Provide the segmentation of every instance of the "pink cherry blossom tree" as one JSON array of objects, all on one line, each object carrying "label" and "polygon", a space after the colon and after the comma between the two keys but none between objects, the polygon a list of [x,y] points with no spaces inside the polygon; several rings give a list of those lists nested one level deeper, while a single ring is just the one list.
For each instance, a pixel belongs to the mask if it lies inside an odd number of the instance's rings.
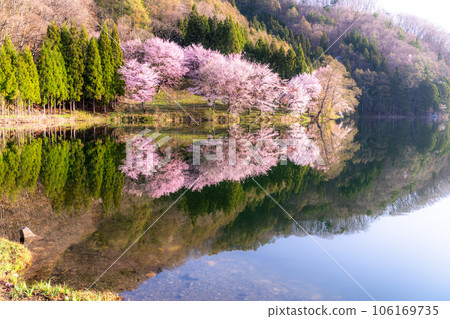
[{"label": "pink cherry blossom tree", "polygon": [[252,107],[257,109],[261,112],[272,112],[279,107],[280,103],[279,99],[284,83],[279,76],[270,69],[268,65],[264,65],[256,63],[252,63],[251,66],[253,70],[249,79],[250,83],[249,88],[249,98],[247,102],[248,108]]},{"label": "pink cherry blossom tree", "polygon": [[143,63],[145,54],[144,45],[141,40],[137,39],[133,39],[135,40],[130,40],[126,42],[121,43],[122,50],[124,54],[124,59],[129,60],[135,59],[136,60],[141,63]]},{"label": "pink cherry blossom tree", "polygon": [[132,40],[124,43],[122,47],[126,59],[134,59],[142,64],[146,63],[153,67],[159,75],[162,84],[170,86],[176,86],[180,84],[185,74],[188,70],[184,63],[184,49],[177,44],[157,37],[154,37],[147,40],[143,43],[139,40]]},{"label": "pink cherry blossom tree", "polygon": [[155,37],[144,41],[144,50],[145,52],[143,61],[154,67],[160,76],[162,85],[174,86],[178,86],[181,82],[184,76],[188,70],[184,63],[184,51],[178,44]]},{"label": "pink cherry blossom tree", "polygon": [[184,49],[184,64],[188,70],[186,74],[186,78],[192,79],[196,78],[199,74],[198,73],[199,69],[205,65],[211,59],[221,55],[219,52],[204,48],[201,44],[194,44],[189,46]]},{"label": "pink cherry blossom tree", "polygon": [[[272,111],[279,105],[275,102],[280,95],[282,84],[281,79],[266,66],[246,61],[239,55],[232,55],[226,56],[197,49],[190,49],[188,64],[194,65],[196,71],[191,76],[190,88],[188,89],[191,93],[205,97],[212,105],[217,101],[227,104],[230,112],[235,113],[240,113],[246,108],[250,108],[255,107],[262,111]],[[206,61],[200,62],[199,56],[203,57],[207,57]]]},{"label": "pink cherry blossom tree", "polygon": [[134,59],[130,60],[126,60],[124,66],[120,70],[120,71],[124,78],[126,86],[126,91],[127,97],[135,101],[142,103],[144,107],[145,102],[150,102],[153,98],[155,94],[157,85],[159,84],[159,77],[155,69],[151,67],[148,63],[139,63],[137,60]]},{"label": "pink cherry blossom tree", "polygon": [[358,104],[358,98],[361,94],[361,90],[357,86],[355,82],[347,71],[345,66],[335,59],[327,58],[328,65],[313,72],[312,75],[318,79],[323,89],[313,103],[311,103],[313,112],[317,114],[317,117],[333,118],[337,116],[342,116],[348,114],[352,114]]},{"label": "pink cherry blossom tree", "polygon": [[287,108],[293,115],[298,116],[306,112],[314,99],[317,99],[321,91],[321,85],[317,77],[311,74],[304,73],[295,76],[287,83],[283,97]]}]

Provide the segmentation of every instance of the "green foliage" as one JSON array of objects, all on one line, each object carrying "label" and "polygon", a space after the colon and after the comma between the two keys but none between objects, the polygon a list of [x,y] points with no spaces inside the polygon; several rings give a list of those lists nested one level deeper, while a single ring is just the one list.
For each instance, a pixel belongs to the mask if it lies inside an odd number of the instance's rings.
[{"label": "green foliage", "polygon": [[7,145],[6,149],[0,154],[0,197],[4,194],[12,200],[14,200],[18,192],[23,189],[28,189],[31,194],[34,192],[41,167],[41,140],[36,140],[22,146],[21,148],[11,143]]},{"label": "green foliage", "polygon": [[116,143],[110,139],[89,142],[85,145],[79,140],[70,141],[53,138],[33,139],[21,145],[10,143],[0,153],[0,196],[5,195],[13,201],[19,192],[26,189],[33,194],[39,179],[43,186],[54,211],[58,213],[63,211],[77,213],[88,209],[92,198],[97,199],[101,198],[106,213],[120,206],[124,184],[124,176],[120,170],[125,154],[124,145]]},{"label": "green foliage", "polygon": [[326,30],[324,30],[321,37],[320,42],[320,46],[325,50],[329,49],[328,48],[328,36]]},{"label": "green foliage", "polygon": [[[357,30],[356,30],[351,33],[346,35],[344,38],[344,43],[351,47],[351,49],[357,52],[363,56],[366,63],[368,63],[369,68],[374,71],[388,73],[387,65],[385,57],[383,57],[379,50],[377,46],[376,40],[373,38],[369,41],[366,37]],[[359,63],[355,58],[351,56],[345,57],[354,61],[352,65],[354,69],[359,68],[364,69],[366,65]]]},{"label": "green foliage", "polygon": [[417,36],[415,40],[409,42],[409,44],[420,50],[421,48],[420,42],[418,37]]},{"label": "green foliage", "polygon": [[108,213],[114,208],[118,208],[120,204],[123,185],[124,185],[124,175],[118,168],[124,153],[120,147],[110,139],[106,139],[104,143],[105,147],[105,153],[103,167],[103,179],[100,192],[104,211]]},{"label": "green foliage", "polygon": [[242,51],[247,41],[248,36],[246,30],[231,19],[231,17],[227,17],[224,21],[219,20],[216,16],[209,18],[205,15],[199,15],[196,5],[194,5],[190,14],[186,16],[184,20],[179,20],[179,27],[182,34],[182,41],[184,45],[197,44],[201,44],[206,47],[220,52],[224,54],[237,53]]},{"label": "green foliage", "polygon": [[120,46],[120,42],[118,30],[116,25],[114,24],[111,32],[113,61],[114,65],[114,74],[113,79],[114,95],[124,96],[125,92],[125,82],[120,72],[119,73],[119,68],[123,66],[124,64],[123,58],[123,54],[122,50]]},{"label": "green foliage", "polygon": [[0,49],[0,95],[8,100],[12,100],[17,96],[18,88],[18,83],[16,77],[16,69],[12,62],[11,57],[6,51],[6,49],[3,44]]},{"label": "green foliage", "polygon": [[42,166],[40,174],[40,179],[45,188],[45,191],[51,202],[53,210],[56,212],[61,212],[64,207],[65,191],[65,187],[67,180],[69,169],[69,164],[70,146],[69,142],[53,138],[51,139],[45,139],[43,143],[42,155],[43,157]]},{"label": "green foliage", "polygon": [[106,147],[99,141],[88,143],[85,148],[86,157],[87,177],[87,183],[89,191],[90,196],[97,200],[100,196],[100,194],[103,178],[103,170]]},{"label": "green foliage", "polygon": [[105,91],[103,84],[102,64],[100,56],[96,39],[92,38],[89,43],[86,54],[85,67],[85,73],[84,77],[85,85],[85,93],[87,97],[97,100],[101,99]]},{"label": "green foliage", "polygon": [[340,193],[352,199],[354,199],[358,194],[369,190],[371,186],[374,182],[377,177],[381,175],[384,166],[382,161],[375,161],[365,164],[350,164],[346,167],[344,171],[338,178],[341,182],[337,183],[342,183],[339,188]]},{"label": "green foliage", "polygon": [[207,37],[210,31],[208,23],[208,18],[204,15],[200,16],[197,11],[197,7],[194,3],[191,12],[185,19],[184,25],[186,26],[185,30],[185,34],[183,38],[185,45],[195,44],[200,43],[206,43]]},{"label": "green foliage", "polygon": [[29,143],[24,145],[21,153],[20,164],[20,171],[18,176],[17,185],[19,185],[21,189],[28,189],[32,195],[35,190],[41,167],[42,149],[42,140],[34,140]]},{"label": "green foliage", "polygon": [[[26,67],[25,73],[27,77],[25,78],[19,73],[22,73],[18,71],[19,79],[19,85],[20,93],[23,99],[30,101],[33,103],[40,103],[41,101],[39,81],[39,76],[37,68],[32,56],[30,49],[27,47],[25,47],[24,51],[20,53],[19,59],[23,61],[23,63]],[[24,87],[20,88],[21,84]]]},{"label": "green foliage", "polygon": [[245,57],[252,61],[270,65],[271,69],[279,74],[283,78],[289,79],[297,74],[307,72],[307,66],[301,46],[298,47],[297,55],[293,48],[291,48],[286,52],[283,47],[277,48],[275,44],[270,45],[260,37],[254,46],[250,41],[244,47]]},{"label": "green foliage", "polygon": [[55,21],[52,21],[50,25],[47,27],[47,31],[45,39],[51,47],[58,47],[60,46],[61,38],[59,27],[56,25]]},{"label": "green foliage", "polygon": [[428,78],[423,80],[419,83],[418,94],[417,113],[422,114],[430,110],[437,111],[439,108],[440,103],[439,98],[439,91],[435,83],[434,83]]},{"label": "green foliage", "polygon": [[107,103],[111,102],[115,95],[114,88],[114,84],[115,62],[113,56],[113,51],[112,42],[110,37],[108,28],[105,21],[103,25],[98,41],[98,48],[101,61],[101,69],[102,79],[104,91],[102,98],[103,102]]},{"label": "green foliage", "polygon": [[10,103],[17,98],[21,98],[11,108],[18,106],[18,112],[23,111],[21,102],[28,102],[30,112],[32,103],[43,103],[45,113],[45,106],[53,107],[58,103],[61,110],[64,101],[70,101],[70,111],[75,110],[75,104],[85,98],[96,100],[102,99],[106,103],[125,93],[125,83],[118,69],[123,65],[123,55],[120,45],[119,33],[115,24],[110,35],[105,24],[98,41],[94,38],[95,44],[90,40],[84,26],[79,29],[73,20],[68,27],[65,23],[60,27],[53,22],[48,27],[41,51],[38,53],[36,65],[28,46],[19,54],[10,39],[6,36],[0,55],[0,94],[2,98],[2,114],[4,114],[5,107],[5,100]]},{"label": "green foliage", "polygon": [[7,53],[10,57],[12,65],[16,66],[17,63],[18,53],[14,45],[9,37],[10,36],[6,36],[3,44],[5,49],[6,55]]},{"label": "green foliage", "polygon": [[249,11],[247,14],[251,26],[258,30],[264,30],[291,45],[296,54],[298,69],[296,74],[306,72],[307,66],[311,62],[312,54],[310,40],[302,33],[298,34],[294,34],[294,32],[276,18],[268,13],[263,13],[256,15],[254,11],[253,12]]},{"label": "green foliage", "polygon": [[80,33],[73,20],[69,29],[65,23],[61,29],[60,37],[61,35],[61,51],[64,59],[67,76],[67,82],[69,94],[69,100],[74,101],[80,101],[83,91],[83,78],[84,68],[82,46],[80,37]]},{"label": "green foliage", "polygon": [[3,171],[2,176],[2,180],[0,186],[0,194],[4,194],[14,200],[18,190],[17,180],[20,172],[19,170],[20,166],[20,151],[15,145],[11,145],[2,152],[2,163],[1,167]]},{"label": "green foliage", "polygon": [[244,204],[245,197],[244,196],[244,191],[241,184],[242,183],[225,181],[217,185],[206,187],[199,191],[194,191],[186,193],[185,204],[186,204],[186,208],[190,216],[195,220],[197,216],[201,216],[208,214],[215,213],[219,211],[229,214],[236,210],[240,205]]},{"label": "green foliage", "polygon": [[307,21],[311,23],[328,24],[332,25],[333,23],[333,21],[328,17],[325,14],[319,13],[316,14],[314,10],[313,10],[309,12],[306,17]]},{"label": "green foliage", "polygon": [[56,94],[56,78],[53,69],[54,67],[52,51],[48,42],[45,42],[41,50],[37,66],[39,77],[39,84],[41,95],[41,99],[44,104],[49,103]]},{"label": "green foliage", "polygon": [[87,174],[86,161],[83,146],[80,140],[78,140],[71,143],[69,158],[69,166],[67,178],[67,181],[64,188],[65,200],[64,204],[66,211],[71,212],[71,211],[78,212],[89,207],[90,199],[89,192],[86,191],[87,187]]},{"label": "green foliage", "polygon": [[39,85],[41,92],[41,98],[44,104],[53,103],[58,99],[61,101],[67,100],[69,96],[68,82],[65,64],[62,54],[57,46],[52,46],[52,42],[46,41],[41,51],[37,66],[39,77]]}]

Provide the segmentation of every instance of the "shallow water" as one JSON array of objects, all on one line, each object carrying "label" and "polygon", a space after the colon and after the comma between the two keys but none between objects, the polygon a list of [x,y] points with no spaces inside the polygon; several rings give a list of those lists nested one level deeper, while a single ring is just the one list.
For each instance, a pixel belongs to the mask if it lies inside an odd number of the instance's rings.
[{"label": "shallow water", "polygon": [[[2,132],[2,161],[0,177],[4,198],[0,203],[1,219],[0,236],[18,240],[18,229],[26,225],[40,237],[28,243],[35,256],[34,263],[28,274],[29,280],[50,279],[80,288],[110,289],[131,300],[371,300],[448,300],[450,279],[449,233],[446,229],[450,201],[449,124],[404,120],[361,120],[357,122],[329,123],[320,127],[241,128],[165,130],[150,128],[145,137],[137,136],[143,127],[111,128],[105,127],[76,132],[57,130],[50,132]],[[225,157],[222,161],[206,161],[203,155],[200,166],[194,165],[192,139],[222,138]],[[286,165],[275,157],[280,149],[265,143],[259,150],[262,162],[256,160],[244,161],[251,152],[239,141],[246,139],[255,144],[259,138],[284,141],[295,137],[297,149],[288,149]],[[231,166],[228,161],[233,138],[237,140],[237,164]],[[152,174],[148,174],[150,149],[153,159]],[[20,158],[18,168],[11,164],[14,158]],[[137,148],[130,141],[141,141]],[[158,149],[155,141],[164,141]]]}]

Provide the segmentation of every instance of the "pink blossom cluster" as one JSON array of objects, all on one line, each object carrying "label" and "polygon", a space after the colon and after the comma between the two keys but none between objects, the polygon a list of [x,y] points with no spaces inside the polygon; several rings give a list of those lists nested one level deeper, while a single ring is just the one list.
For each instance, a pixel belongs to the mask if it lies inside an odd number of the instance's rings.
[{"label": "pink blossom cluster", "polygon": [[[193,160],[183,160],[180,154],[172,154],[166,161],[151,138],[138,138],[133,143],[133,151],[129,152],[126,163],[121,168],[129,179],[126,185],[126,190],[130,193],[138,195],[146,194],[154,198],[158,198],[178,191],[183,188],[191,188],[195,190],[200,190],[207,186],[216,185],[223,181],[242,181],[251,177],[267,174],[273,166],[278,165],[283,151],[279,134],[271,128],[263,128],[256,132],[245,132],[240,126],[234,126],[228,130],[228,138],[214,139],[210,137],[201,147],[201,160],[198,166]],[[293,125],[284,137],[288,140],[287,156],[290,161],[297,165],[316,167],[320,157],[320,149],[312,137],[306,132],[305,128],[299,125]],[[208,160],[206,155],[217,155],[218,153],[222,154],[214,160]],[[193,145],[187,149],[193,151]]]},{"label": "pink blossom cluster", "polygon": [[298,124],[292,125],[287,133],[287,137],[290,143],[287,152],[288,158],[293,164],[304,166],[308,165],[312,167],[317,167],[317,162],[321,155],[320,149],[316,143],[307,133],[305,127]]},{"label": "pink blossom cluster", "polygon": [[125,65],[122,70],[125,79],[128,95],[131,99],[141,102],[150,101],[154,95],[157,84],[172,86],[178,86],[185,78],[189,80],[188,91],[196,95],[202,96],[212,105],[218,102],[228,105],[229,111],[233,113],[240,113],[247,109],[256,109],[262,112],[272,112],[283,104],[294,114],[298,115],[305,112],[312,101],[318,97],[322,88],[318,77],[327,73],[326,70],[319,70],[312,74],[301,74],[296,76],[289,81],[284,81],[266,65],[247,61],[239,54],[224,55],[205,48],[200,45],[192,45],[184,49],[172,42],[155,37],[142,42],[138,40],[134,40],[124,43],[123,48],[127,58]]},{"label": "pink blossom cluster", "polygon": [[186,60],[185,65],[190,67],[189,75],[190,83],[188,90],[192,93],[203,97],[211,104],[218,102],[227,104],[231,113],[240,113],[246,108],[256,108],[264,112],[271,112],[279,106],[276,102],[280,94],[283,83],[279,76],[270,70],[268,66],[250,62],[235,54],[225,56],[214,51],[209,50],[197,45],[186,48]]},{"label": "pink blossom cluster", "polygon": [[309,74],[305,73],[294,76],[286,85],[285,92],[283,97],[286,106],[294,115],[298,116],[306,112],[309,106],[314,99],[318,98],[322,88],[320,82],[314,74]]},{"label": "pink blossom cluster", "polygon": [[126,60],[124,66],[120,69],[125,81],[127,97],[135,101],[143,103],[152,100],[156,92],[156,88],[159,83],[159,77],[157,72],[155,68],[151,67],[149,63],[140,63],[135,59],[130,60]]},{"label": "pink blossom cluster", "polygon": [[170,154],[168,160],[160,154],[152,138],[148,137],[142,137],[134,140],[127,149],[127,158],[125,162],[121,167],[122,172],[133,181],[126,184],[126,190],[130,193],[138,195],[146,194],[154,198],[156,198],[176,192],[185,186],[187,182],[188,172],[188,164],[184,162],[178,154]]}]

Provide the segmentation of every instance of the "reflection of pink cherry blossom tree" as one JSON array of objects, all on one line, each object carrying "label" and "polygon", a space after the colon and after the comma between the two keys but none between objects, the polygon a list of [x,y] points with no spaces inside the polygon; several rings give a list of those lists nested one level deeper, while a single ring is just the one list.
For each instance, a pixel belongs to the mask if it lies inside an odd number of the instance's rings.
[{"label": "reflection of pink cherry blossom tree", "polygon": [[132,142],[132,146],[127,155],[127,159],[121,169],[129,179],[125,189],[130,193],[140,195],[146,194],[154,198],[156,198],[176,192],[186,185],[188,174],[188,166],[181,158],[178,154],[172,154],[168,160],[161,156],[152,138],[141,137]]},{"label": "reflection of pink cherry blossom tree", "polygon": [[129,193],[141,196],[145,194],[153,198],[157,198],[175,193],[184,187],[188,186],[187,180],[188,176],[187,170],[188,166],[182,159],[177,156],[175,156],[167,163],[159,168],[151,175],[146,177],[142,180],[132,180],[127,184],[126,189]]},{"label": "reflection of pink cherry blossom tree", "polygon": [[304,166],[308,165],[312,167],[317,167],[318,162],[322,162],[321,157],[320,149],[315,142],[306,132],[305,128],[298,124],[294,124],[296,125],[291,126],[287,133],[287,137],[289,141],[288,146],[287,154],[290,161],[295,164]]},{"label": "reflection of pink cherry blossom tree", "polygon": [[[292,126],[285,136],[287,140],[281,141],[279,134],[271,128],[263,128],[256,132],[246,132],[240,127],[236,125],[229,129],[227,138],[214,139],[210,138],[201,142],[199,146],[201,152],[197,161],[194,154],[193,160],[186,161],[177,153],[166,156],[157,147],[153,139],[145,137],[138,138],[132,142],[132,149],[127,152],[127,161],[121,168],[128,178],[126,188],[129,193],[140,195],[145,194],[156,198],[176,192],[185,187],[190,187],[194,190],[200,190],[207,186],[216,185],[224,181],[243,181],[251,177],[267,174],[271,168],[279,164],[283,145],[287,145],[287,155],[289,160],[297,165],[308,165],[312,167],[321,168],[321,153],[319,148],[312,137],[308,135],[304,127],[297,125]],[[195,153],[195,144],[188,148]]]},{"label": "reflection of pink cherry blossom tree", "polygon": [[[279,157],[279,147],[275,140],[278,135],[271,129],[263,129],[256,133],[244,133],[243,129],[237,126],[230,129],[228,138],[214,141],[221,144],[223,149],[223,156],[218,160],[210,161],[204,160],[201,165],[192,167],[193,174],[190,179],[199,178],[192,189],[199,190],[206,186],[215,185],[223,181],[242,181],[249,177],[267,174],[270,168],[277,165]],[[213,153],[216,152],[216,146],[207,146],[202,149],[203,154]]]}]

